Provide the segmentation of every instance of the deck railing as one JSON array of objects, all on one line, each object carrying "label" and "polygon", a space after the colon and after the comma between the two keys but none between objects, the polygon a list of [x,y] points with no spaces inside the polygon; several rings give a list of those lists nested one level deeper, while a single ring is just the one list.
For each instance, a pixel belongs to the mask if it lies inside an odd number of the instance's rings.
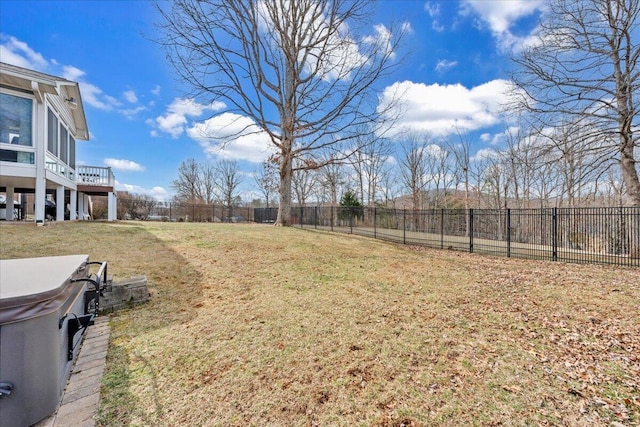
[{"label": "deck railing", "polygon": [[76,169],[77,183],[84,185],[107,186],[115,187],[115,177],[110,167],[84,166],[78,166]]},{"label": "deck railing", "polygon": [[63,161],[54,157],[47,155],[45,165],[46,169],[56,174],[66,178],[72,181],[74,180],[74,173],[75,173],[74,169],[65,164]]}]

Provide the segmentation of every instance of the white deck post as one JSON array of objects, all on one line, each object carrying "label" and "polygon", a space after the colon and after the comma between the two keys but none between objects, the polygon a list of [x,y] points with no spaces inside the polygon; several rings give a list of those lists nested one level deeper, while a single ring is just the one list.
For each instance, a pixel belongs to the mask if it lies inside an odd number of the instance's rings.
[{"label": "white deck post", "polygon": [[56,221],[64,221],[65,205],[65,191],[64,186],[58,185],[56,189]]},{"label": "white deck post", "polygon": [[79,192],[77,196],[78,200],[77,205],[78,215],[78,219],[83,220],[85,219],[85,212],[86,212],[85,208],[85,204],[84,197],[85,199],[85,194],[81,192]]},{"label": "white deck post", "polygon": [[[35,222],[39,225],[44,225],[45,219],[46,179],[46,134],[44,126],[35,126],[35,130],[33,142],[36,149],[35,158],[36,173],[35,186]],[[45,123],[44,105],[37,102],[33,119],[37,123]]]},{"label": "white deck post", "polygon": [[6,189],[6,199],[5,220],[8,221],[13,221],[14,219],[14,187],[11,187],[7,186]]},{"label": "white deck post", "polygon": [[[45,211],[46,189],[45,181],[44,176],[40,179],[36,179],[35,192],[35,220],[37,224],[43,224],[45,220]],[[43,176],[45,171],[41,172]],[[35,172],[38,174],[38,171]]]},{"label": "white deck post", "polygon": [[117,218],[117,197],[115,193],[113,192],[109,192],[108,195],[108,221],[115,221]]},{"label": "white deck post", "polygon": [[70,212],[70,220],[72,221],[77,219],[77,191],[75,190],[70,190],[70,208],[69,206]]}]

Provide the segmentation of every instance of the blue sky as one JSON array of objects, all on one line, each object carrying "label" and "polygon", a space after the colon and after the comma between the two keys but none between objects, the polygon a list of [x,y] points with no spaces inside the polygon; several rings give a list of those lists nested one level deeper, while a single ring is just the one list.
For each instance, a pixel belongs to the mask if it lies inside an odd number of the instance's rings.
[{"label": "blue sky", "polygon": [[[258,195],[253,179],[247,175],[257,169],[265,151],[249,143],[232,144],[222,153],[208,142],[194,137],[198,125],[225,112],[220,104],[205,105],[187,96],[187,89],[177,82],[161,48],[152,41],[157,35],[155,26],[159,18],[151,3],[146,1],[79,0],[75,1],[2,0],[0,8],[0,61],[38,70],[79,82],[91,137],[89,141],[78,141],[77,158],[80,164],[114,167],[118,189],[151,195],[164,201],[172,197],[171,184],[182,161],[192,157],[199,161],[215,160],[216,155],[236,160],[246,175],[242,189],[245,200]],[[509,125],[500,108],[510,65],[508,55],[521,47],[535,30],[544,2],[533,0],[422,1],[380,1],[371,30],[376,35],[375,24],[388,25],[390,20],[409,23],[411,30],[398,57],[407,56],[398,69],[381,87],[406,89],[407,115],[400,119],[398,126],[429,132],[434,138],[448,138],[456,129],[469,134],[475,152],[500,146],[502,134]],[[379,93],[382,100],[387,90]]]}]

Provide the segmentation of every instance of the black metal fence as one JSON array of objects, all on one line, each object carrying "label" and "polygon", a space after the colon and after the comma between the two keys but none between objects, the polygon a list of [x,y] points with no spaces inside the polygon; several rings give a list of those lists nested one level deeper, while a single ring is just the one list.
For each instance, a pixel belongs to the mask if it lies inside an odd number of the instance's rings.
[{"label": "black metal fence", "polygon": [[[636,267],[640,266],[640,207],[594,208],[495,209],[454,209],[406,210],[379,208],[317,207],[292,208],[292,222],[294,226],[322,229],[360,235],[395,242],[510,257],[538,259],[579,263],[592,263],[611,264]],[[254,212],[255,222],[267,223],[275,221],[278,208],[257,208]]]},{"label": "black metal fence", "polygon": [[221,205],[207,204],[194,204],[170,202],[156,204],[150,212],[146,219],[151,220],[186,222],[254,222],[254,208],[248,207],[230,207]]}]

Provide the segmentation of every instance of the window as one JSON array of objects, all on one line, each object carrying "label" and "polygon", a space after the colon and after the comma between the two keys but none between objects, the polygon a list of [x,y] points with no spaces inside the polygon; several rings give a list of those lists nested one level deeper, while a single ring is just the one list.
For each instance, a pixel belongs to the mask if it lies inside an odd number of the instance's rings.
[{"label": "window", "polygon": [[0,161],[29,164],[34,164],[34,152],[26,152],[0,149]]},{"label": "window", "polygon": [[0,93],[0,143],[12,144],[26,146],[32,146],[32,114],[33,104],[31,99],[16,96],[5,93]]},{"label": "window", "polygon": [[68,163],[71,168],[75,169],[76,167],[76,161],[75,163],[76,155],[75,151],[76,147],[76,142],[74,138],[70,136],[69,139],[69,161]]},{"label": "window", "polygon": [[67,163],[68,159],[68,132],[66,128],[60,122],[60,149],[59,154],[60,152],[59,158],[65,163]]},{"label": "window", "polygon": [[58,119],[50,108],[48,108],[47,123],[47,139],[48,143],[47,148],[50,153],[57,156],[58,152]]}]

